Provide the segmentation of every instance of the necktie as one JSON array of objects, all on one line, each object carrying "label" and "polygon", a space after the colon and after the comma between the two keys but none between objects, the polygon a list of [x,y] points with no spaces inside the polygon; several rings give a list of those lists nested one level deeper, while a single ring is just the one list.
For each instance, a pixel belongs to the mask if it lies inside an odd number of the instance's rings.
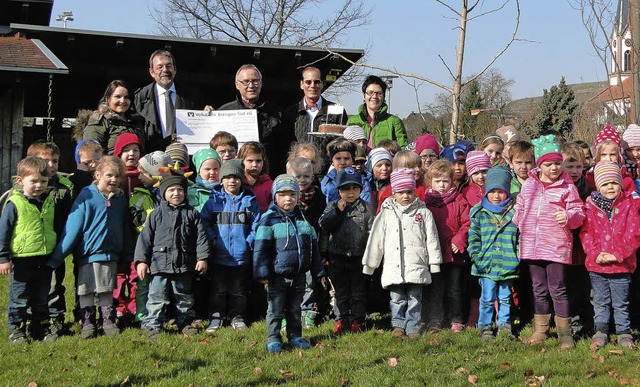
[{"label": "necktie", "polygon": [[165,128],[166,136],[170,136],[175,134],[176,128],[176,122],[175,109],[171,99],[172,90],[167,90],[164,95],[165,95]]}]

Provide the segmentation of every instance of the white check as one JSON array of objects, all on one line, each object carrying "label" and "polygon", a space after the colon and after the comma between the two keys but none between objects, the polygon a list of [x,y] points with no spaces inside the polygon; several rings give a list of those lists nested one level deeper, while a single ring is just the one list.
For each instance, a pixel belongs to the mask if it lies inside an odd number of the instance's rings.
[{"label": "white check", "polygon": [[209,147],[209,143],[213,136],[219,131],[225,131],[234,135],[238,141],[239,145],[248,141],[259,141],[258,122],[258,114],[255,109],[233,110],[217,111],[207,112],[200,110],[192,110],[176,109],[176,131],[179,140],[186,144],[190,155],[197,151]]}]

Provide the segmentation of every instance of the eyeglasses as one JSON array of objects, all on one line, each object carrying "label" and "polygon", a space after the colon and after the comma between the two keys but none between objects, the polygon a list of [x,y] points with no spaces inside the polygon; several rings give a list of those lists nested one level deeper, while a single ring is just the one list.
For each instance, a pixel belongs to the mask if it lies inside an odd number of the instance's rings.
[{"label": "eyeglasses", "polygon": [[382,92],[375,91],[369,90],[367,91],[365,91],[365,93],[366,95],[371,97],[372,96],[382,97],[385,94]]},{"label": "eyeglasses", "polygon": [[216,150],[216,152],[220,155],[231,155],[236,154],[236,150],[234,149],[225,149],[221,150]]},{"label": "eyeglasses", "polygon": [[438,157],[438,155],[434,154],[428,154],[426,155],[420,155],[420,157],[422,160],[426,160],[431,159],[431,160],[439,158]]},{"label": "eyeglasses", "polygon": [[261,82],[261,79],[252,79],[250,80],[236,80],[237,83],[239,83],[245,87],[247,87],[250,85],[258,86]]},{"label": "eyeglasses", "polygon": [[317,80],[303,80],[303,81],[305,85],[310,86],[312,84],[317,85],[321,85],[323,81],[315,79]]}]

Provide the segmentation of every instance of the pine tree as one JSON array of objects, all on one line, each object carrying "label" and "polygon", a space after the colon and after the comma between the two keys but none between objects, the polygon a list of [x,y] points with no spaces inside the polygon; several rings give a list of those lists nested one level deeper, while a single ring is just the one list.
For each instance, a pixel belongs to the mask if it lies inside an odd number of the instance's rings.
[{"label": "pine tree", "polygon": [[465,90],[462,102],[460,121],[460,133],[463,138],[473,138],[475,133],[477,130],[477,116],[471,116],[471,109],[484,109],[485,107],[481,92],[480,84],[478,80],[474,80],[468,84]]},{"label": "pine tree", "polygon": [[535,123],[538,134],[546,130],[554,129],[558,131],[567,138],[570,138],[573,128],[573,117],[578,107],[573,90],[566,85],[564,77],[562,77],[559,85],[551,87],[550,91],[544,90],[542,100],[538,108],[538,112],[536,116]]}]

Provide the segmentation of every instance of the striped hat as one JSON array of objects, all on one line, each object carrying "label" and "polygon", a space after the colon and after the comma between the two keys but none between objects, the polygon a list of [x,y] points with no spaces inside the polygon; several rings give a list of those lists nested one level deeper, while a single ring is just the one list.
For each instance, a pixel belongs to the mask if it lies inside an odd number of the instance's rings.
[{"label": "striped hat", "polygon": [[622,148],[626,150],[626,149],[634,147],[640,147],[640,126],[634,124],[630,124],[623,134]]},{"label": "striped hat", "polygon": [[393,159],[391,155],[386,149],[382,148],[375,148],[371,150],[367,157],[367,162],[365,166],[366,172],[372,173],[373,169],[377,163],[383,160],[387,160],[391,163]]},{"label": "striped hat", "polygon": [[483,151],[472,151],[467,154],[467,157],[465,163],[467,171],[468,176],[471,176],[476,173],[483,170],[488,170],[492,167],[489,156]]},{"label": "striped hat", "polygon": [[595,138],[594,145],[594,149],[597,150],[599,145],[604,141],[611,141],[617,144],[618,148],[621,148],[621,140],[619,132],[615,128],[608,124],[602,128]]},{"label": "striped hat", "polygon": [[273,182],[272,189],[272,197],[275,201],[275,195],[279,192],[283,192],[292,191],[296,193],[296,197],[299,198],[300,196],[300,191],[298,183],[295,177],[289,174],[281,174],[276,177]]},{"label": "striped hat", "polygon": [[539,167],[542,163],[549,161],[562,161],[563,158],[560,146],[557,141],[554,135],[550,134],[548,135],[544,135],[537,139],[533,139],[532,143],[534,147],[534,153],[536,161],[536,165]]},{"label": "striped hat", "polygon": [[367,139],[366,134],[362,127],[361,127],[357,125],[350,125],[345,128],[343,132],[343,137],[350,141],[365,140]]},{"label": "striped hat", "polygon": [[167,146],[165,151],[171,158],[175,162],[177,161],[180,167],[189,167],[189,156],[187,148],[185,144],[177,141],[172,143]]},{"label": "striped hat", "polygon": [[597,189],[598,189],[603,185],[609,182],[614,182],[622,186],[622,176],[620,167],[617,163],[608,161],[600,161],[594,168],[594,178]]},{"label": "striped hat", "polygon": [[414,173],[413,169],[407,168],[398,168],[393,170],[391,174],[390,181],[393,193],[407,191],[416,191],[416,182]]}]

